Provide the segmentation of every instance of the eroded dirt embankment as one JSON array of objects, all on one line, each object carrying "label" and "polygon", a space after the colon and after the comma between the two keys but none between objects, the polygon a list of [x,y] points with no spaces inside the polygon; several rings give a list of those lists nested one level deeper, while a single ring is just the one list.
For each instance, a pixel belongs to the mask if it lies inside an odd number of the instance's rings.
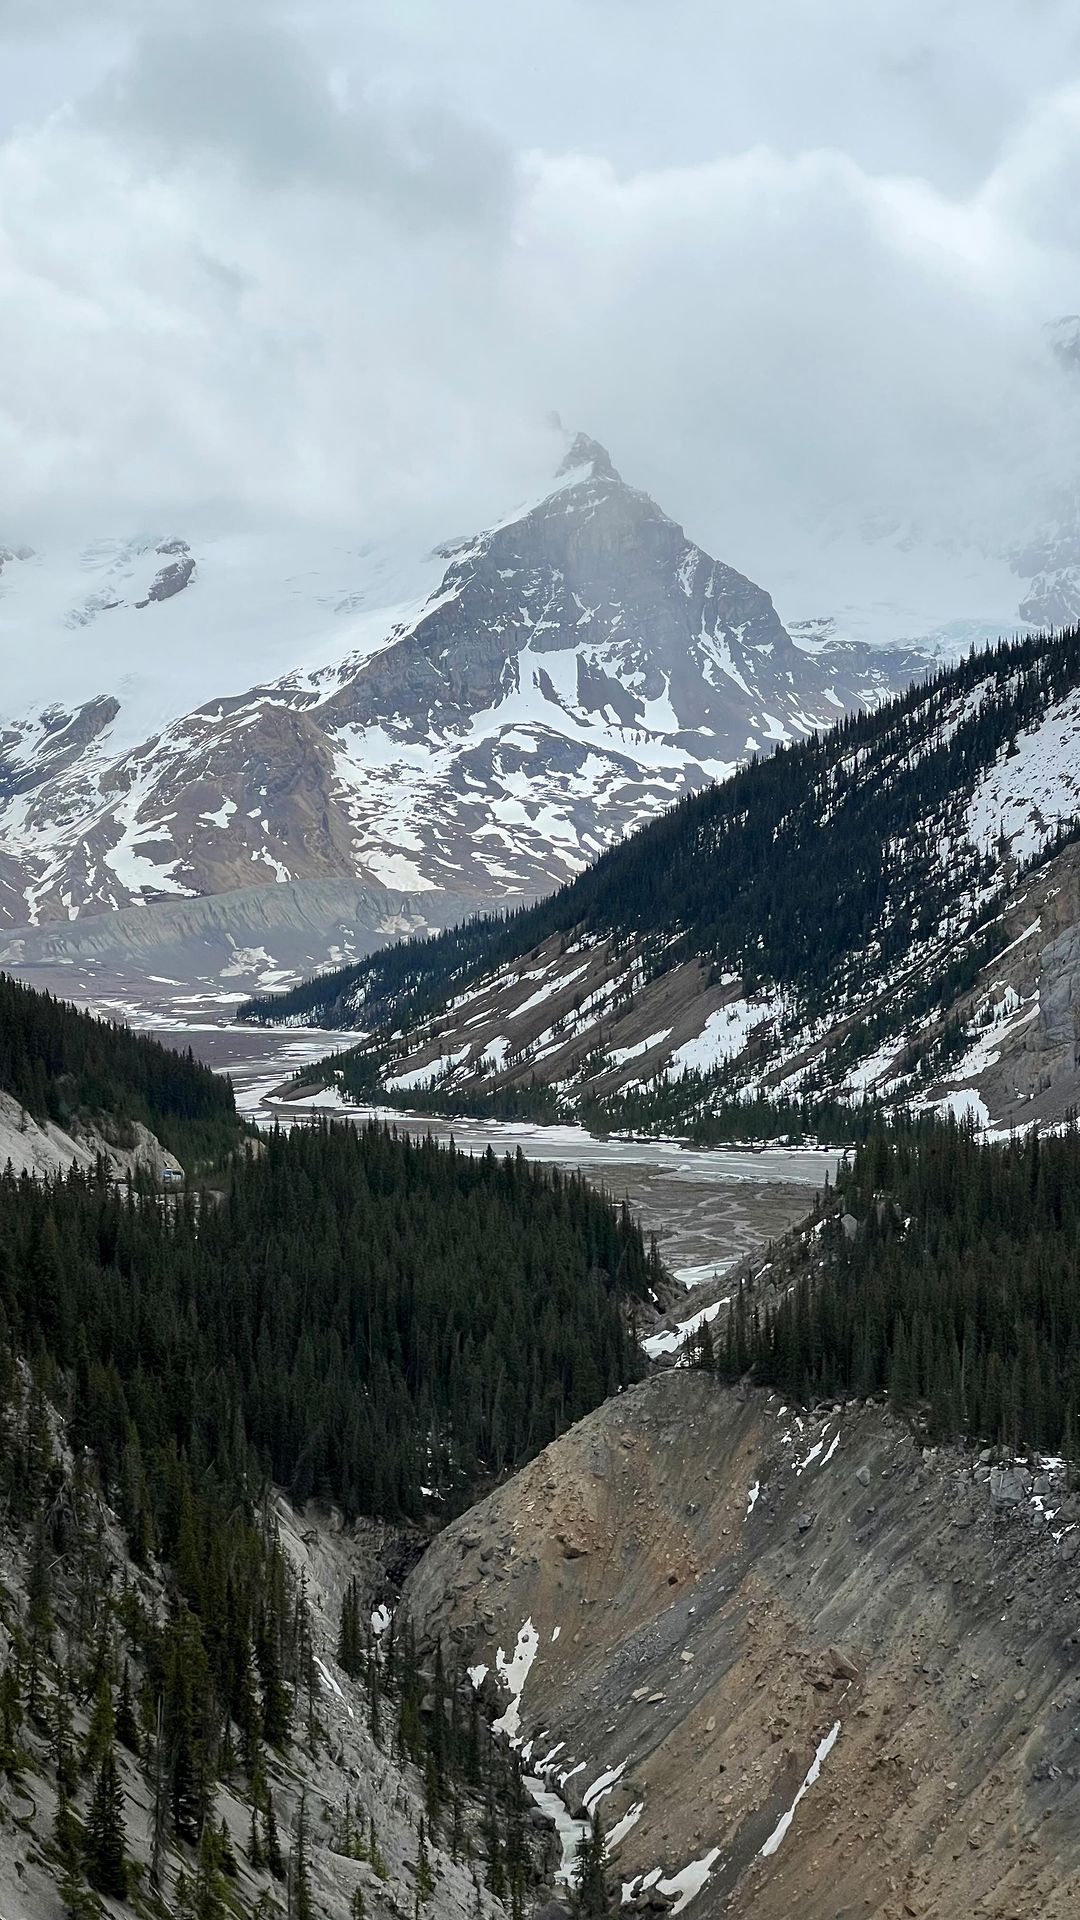
[{"label": "eroded dirt embankment", "polygon": [[[879,1407],[856,1407],[802,1423],[761,1394],[745,1396],[681,1369],[654,1376],[582,1422],[510,1483],[440,1535],[410,1579],[405,1600],[424,1633],[446,1632],[489,1672],[483,1683],[504,1710],[512,1696],[497,1671],[521,1648],[520,1736],[531,1766],[542,1762],[573,1813],[598,1789],[616,1876],[634,1907],[646,1899],[677,1909],[693,1886],[692,1914],[752,1914],[755,1920],[877,1920],[910,1915],[1062,1920],[1080,1910],[1080,1616],[1071,1501],[1047,1497],[1055,1519],[1040,1518],[1029,1486],[1018,1508],[994,1503],[984,1465],[952,1451],[929,1455]],[[784,1825],[819,1751],[821,1768]]]}]

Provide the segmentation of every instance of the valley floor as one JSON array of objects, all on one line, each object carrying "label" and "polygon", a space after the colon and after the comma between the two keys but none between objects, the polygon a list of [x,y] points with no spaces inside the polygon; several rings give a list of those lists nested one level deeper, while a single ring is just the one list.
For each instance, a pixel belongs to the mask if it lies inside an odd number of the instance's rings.
[{"label": "valley floor", "polygon": [[[387,1110],[383,1117],[401,1130],[429,1133],[475,1151],[513,1152],[520,1146],[529,1158],[579,1170],[620,1199],[625,1196],[648,1232],[657,1234],[663,1260],[688,1287],[720,1275],[758,1244],[779,1237],[808,1212],[815,1192],[836,1173],[837,1153],[811,1150],[683,1150],[675,1143],[594,1138],[581,1128],[444,1119]],[[351,1045],[356,1036],[303,1028],[264,1028],[235,1021],[230,1014],[239,994],[178,992],[173,982],[145,980],[137,991],[132,981],[104,973],[20,967],[17,977],[147,1033],[230,1075],[240,1110],[261,1125],[288,1124],[289,1110],[268,1099],[293,1073],[324,1057],[336,1044]]]}]

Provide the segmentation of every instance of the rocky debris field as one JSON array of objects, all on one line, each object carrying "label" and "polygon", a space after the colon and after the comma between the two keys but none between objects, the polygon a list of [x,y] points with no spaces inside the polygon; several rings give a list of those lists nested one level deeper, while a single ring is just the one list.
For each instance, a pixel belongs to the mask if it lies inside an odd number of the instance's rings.
[{"label": "rocky debris field", "polygon": [[[1065,1488],[1060,1464],[927,1449],[877,1404],[837,1407],[807,1419],[763,1394],[726,1389],[700,1373],[670,1368],[606,1404],[438,1538],[409,1579],[404,1599],[425,1635],[445,1634],[468,1654],[474,1676],[558,1812],[562,1828],[599,1806],[608,1837],[612,1877],[627,1911],[718,1913],[810,1920],[1066,1920],[1080,1901],[1080,1831],[1074,1818],[1080,1770],[1080,1502]],[[552,1877],[575,1836],[552,1841]]]}]

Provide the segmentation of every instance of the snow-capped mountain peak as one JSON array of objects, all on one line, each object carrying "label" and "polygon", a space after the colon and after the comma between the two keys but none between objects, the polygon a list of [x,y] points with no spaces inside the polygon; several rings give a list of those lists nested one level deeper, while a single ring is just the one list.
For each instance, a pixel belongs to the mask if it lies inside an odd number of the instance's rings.
[{"label": "snow-capped mountain peak", "polygon": [[279,533],[93,542],[70,554],[15,554],[0,573],[0,642],[19,666],[7,685],[9,721],[0,725],[0,902],[9,924],[70,916],[165,896],[218,892],[261,883],[355,876],[417,893],[446,888],[486,900],[545,888],[569,876],[632,827],[756,753],[829,724],[845,709],[872,704],[919,669],[919,658],[854,647],[795,647],[765,590],[697,546],[647,495],[624,483],[604,448],[582,433],[533,497],[473,536],[432,550],[408,539],[378,548]]}]

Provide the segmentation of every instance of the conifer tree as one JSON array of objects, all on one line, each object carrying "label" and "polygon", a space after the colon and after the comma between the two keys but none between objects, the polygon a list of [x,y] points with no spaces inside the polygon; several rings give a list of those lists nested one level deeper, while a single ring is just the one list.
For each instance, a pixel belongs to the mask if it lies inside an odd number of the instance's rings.
[{"label": "conifer tree", "polygon": [[78,1786],[78,1770],[73,1739],[70,1685],[66,1669],[61,1668],[57,1674],[52,1703],[52,1760],[59,1793],[63,1799],[73,1794]]},{"label": "conifer tree", "polygon": [[428,1853],[424,1818],[421,1816],[418,1833],[418,1846],[416,1876],[416,1897],[419,1902],[424,1903],[431,1897],[435,1883]]},{"label": "conifer tree", "polygon": [[359,1582],[353,1577],[346,1589],[342,1603],[338,1650],[338,1660],[343,1670],[354,1680],[358,1678],[362,1670],[362,1640],[360,1620]]},{"label": "conifer tree", "polygon": [[113,1745],[110,1741],[101,1758],[87,1815],[86,1830],[86,1853],[88,1877],[97,1890],[111,1898],[122,1900],[127,1897],[129,1873],[124,1841],[123,1798]]},{"label": "conifer tree", "polygon": [[605,1875],[605,1845],[601,1816],[598,1808],[594,1808],[587,1828],[581,1837],[575,1871],[575,1904],[577,1913],[585,1920],[600,1920],[611,1911]]},{"label": "conifer tree", "polygon": [[313,1920],[313,1907],[308,1856],[308,1843],[306,1795],[306,1790],[301,1792],[295,1842],[292,1856],[290,1878],[291,1898],[290,1909],[294,1920]]},{"label": "conifer tree", "polygon": [[112,1749],[116,1731],[112,1687],[107,1673],[102,1671],[97,1681],[93,1705],[84,1742],[82,1761],[84,1773],[97,1772],[105,1754]]},{"label": "conifer tree", "polygon": [[92,1906],[96,1906],[86,1887],[82,1869],[83,1831],[73,1811],[65,1788],[61,1785],[58,1795],[53,1827],[53,1839],[60,1867],[59,1889],[67,1920],[88,1920]]},{"label": "conifer tree", "polygon": [[264,1804],[264,1836],[266,1864],[275,1878],[280,1880],[285,1878],[285,1862],[281,1849],[272,1794],[267,1786]]},{"label": "conifer tree", "polygon": [[115,1732],[120,1744],[136,1757],[140,1756],[141,1744],[132,1695],[129,1662],[125,1660],[122,1671],[121,1682],[115,1713]]}]

